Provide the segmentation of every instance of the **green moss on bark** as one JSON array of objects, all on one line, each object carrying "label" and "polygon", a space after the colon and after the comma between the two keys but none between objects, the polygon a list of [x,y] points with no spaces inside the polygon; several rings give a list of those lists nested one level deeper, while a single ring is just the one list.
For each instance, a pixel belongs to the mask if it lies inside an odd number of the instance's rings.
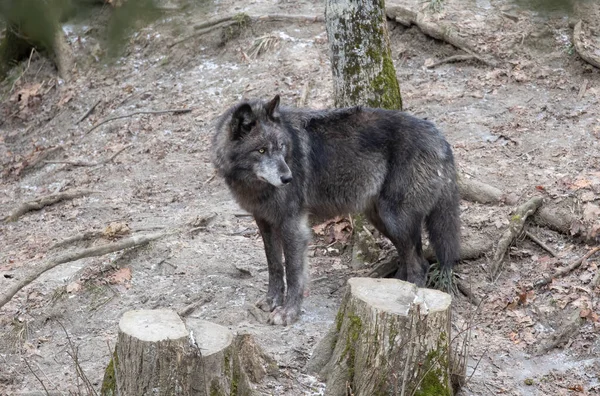
[{"label": "green moss on bark", "polygon": [[118,364],[118,358],[117,354],[115,350],[111,359],[106,369],[101,389],[101,396],[112,396],[116,394],[116,374],[115,376],[116,367]]}]

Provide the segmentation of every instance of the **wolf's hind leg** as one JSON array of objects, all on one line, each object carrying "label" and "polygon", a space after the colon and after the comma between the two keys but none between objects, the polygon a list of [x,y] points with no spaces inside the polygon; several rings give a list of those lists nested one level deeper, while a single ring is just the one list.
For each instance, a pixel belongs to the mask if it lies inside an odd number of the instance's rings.
[{"label": "wolf's hind leg", "polygon": [[[423,258],[422,251],[421,226],[424,216],[408,207],[402,207],[398,204],[384,200],[380,200],[376,206],[374,214],[370,214],[369,219],[372,216],[377,218],[371,220],[378,229],[381,227],[386,231],[379,230],[389,238],[397,249],[399,262],[399,267],[396,273],[395,277],[399,279],[408,281],[413,283],[420,287],[424,287],[427,279],[428,262]],[[377,226],[378,221],[381,224]]]},{"label": "wolf's hind leg", "polygon": [[259,300],[256,304],[260,309],[267,312],[271,312],[277,307],[283,305],[285,288],[284,281],[284,269],[282,261],[282,246],[280,238],[273,226],[267,222],[258,218],[255,218],[257,224],[263,240],[268,267],[268,288],[267,295]]},{"label": "wolf's hind leg", "polygon": [[275,309],[271,314],[269,318],[269,323],[279,325],[287,325],[291,324],[297,320],[299,316],[307,281],[307,250],[310,237],[310,232],[306,215],[299,215],[285,221],[281,227],[281,239],[285,260],[285,270],[287,286],[286,298],[284,305]]}]

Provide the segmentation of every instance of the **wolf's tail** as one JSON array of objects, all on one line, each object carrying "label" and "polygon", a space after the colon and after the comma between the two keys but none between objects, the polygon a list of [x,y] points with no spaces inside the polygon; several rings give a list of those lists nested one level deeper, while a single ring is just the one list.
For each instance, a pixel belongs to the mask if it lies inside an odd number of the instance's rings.
[{"label": "wolf's tail", "polygon": [[452,274],[452,268],[460,260],[460,231],[459,204],[460,198],[458,188],[456,183],[448,183],[445,188],[433,209],[427,216],[425,221],[429,236],[430,242],[434,249],[442,273],[448,275]]}]

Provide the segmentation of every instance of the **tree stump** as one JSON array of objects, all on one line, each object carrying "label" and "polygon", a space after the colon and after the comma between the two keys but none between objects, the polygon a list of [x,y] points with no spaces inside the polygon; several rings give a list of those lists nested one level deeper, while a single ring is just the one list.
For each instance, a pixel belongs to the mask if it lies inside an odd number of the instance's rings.
[{"label": "tree stump", "polygon": [[438,290],[419,288],[413,284],[395,279],[352,278],[348,282],[349,286],[337,315],[336,320],[328,334],[318,345],[308,365],[308,370],[317,373],[327,381],[325,395],[334,396],[351,394],[355,396],[388,395],[434,395],[439,396],[452,395],[450,376],[450,340],[451,296]]},{"label": "tree stump", "polygon": [[164,309],[157,310],[138,310],[126,312],[120,320],[118,338],[114,353],[105,373],[101,394],[107,396],[118,395],[122,396],[153,395],[209,395],[213,396],[244,395],[255,395],[249,381],[259,382],[273,366],[273,362],[262,353],[249,334],[236,337],[225,327],[206,321],[190,318],[185,325],[176,312]]}]

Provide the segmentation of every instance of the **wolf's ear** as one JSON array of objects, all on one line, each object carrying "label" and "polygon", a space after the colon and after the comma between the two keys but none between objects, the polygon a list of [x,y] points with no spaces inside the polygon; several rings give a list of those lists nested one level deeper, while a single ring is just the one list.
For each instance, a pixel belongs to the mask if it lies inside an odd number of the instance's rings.
[{"label": "wolf's ear", "polygon": [[238,140],[244,137],[248,133],[250,132],[256,123],[256,118],[254,114],[250,105],[246,103],[244,103],[233,112],[230,125],[231,131],[231,140]]},{"label": "wolf's ear", "polygon": [[272,119],[277,117],[278,115],[278,111],[280,100],[280,96],[276,95],[272,100],[265,105],[265,109],[268,117]]}]

